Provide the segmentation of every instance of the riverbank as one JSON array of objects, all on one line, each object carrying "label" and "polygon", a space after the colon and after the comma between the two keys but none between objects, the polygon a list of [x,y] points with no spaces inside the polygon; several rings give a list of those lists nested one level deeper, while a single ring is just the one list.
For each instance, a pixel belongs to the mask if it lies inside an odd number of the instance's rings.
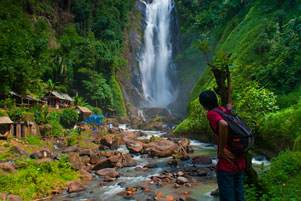
[{"label": "riverbank", "polygon": [[[41,140],[33,137],[30,141],[11,138],[6,142],[1,141],[1,164],[9,168],[0,169],[4,175],[1,192],[6,194],[10,192],[19,196],[26,200],[38,199],[44,197],[51,197],[58,193],[64,192],[61,196],[65,196],[69,199],[77,199],[89,195],[93,198],[99,198],[108,193],[110,188],[114,189],[118,186],[119,191],[113,194],[116,200],[122,200],[132,196],[148,198],[163,197],[169,199],[171,195],[175,200],[180,196],[185,197],[191,193],[188,188],[205,182],[208,190],[204,196],[208,198],[208,193],[216,187],[213,168],[211,159],[207,157],[207,165],[202,165],[198,167],[193,167],[200,162],[195,162],[183,153],[191,153],[193,149],[188,139],[181,141],[181,138],[168,139],[159,137],[165,132],[147,131],[143,132],[135,130],[127,131],[114,127],[110,130],[100,126],[99,131],[83,132],[80,135],[73,133],[60,138],[49,138]],[[141,178],[140,183],[135,186],[130,181],[126,187],[124,182],[134,180]],[[24,172],[32,176],[31,180],[23,176]],[[14,182],[6,182],[14,176]],[[129,188],[136,188],[130,193]],[[62,176],[65,180],[58,181]],[[215,151],[209,151],[214,156]],[[206,172],[202,170],[207,166]],[[38,177],[40,173],[44,178]],[[177,194],[171,190],[176,189]],[[91,191],[96,191],[97,196]],[[58,196],[55,200],[61,200]],[[51,182],[47,179],[51,177]]]}]

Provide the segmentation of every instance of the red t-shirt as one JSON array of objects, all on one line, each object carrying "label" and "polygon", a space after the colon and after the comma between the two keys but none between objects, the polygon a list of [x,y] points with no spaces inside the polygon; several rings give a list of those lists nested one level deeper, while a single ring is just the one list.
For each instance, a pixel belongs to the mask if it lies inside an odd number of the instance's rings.
[{"label": "red t-shirt", "polygon": [[[235,160],[237,163],[239,167],[239,170],[238,168],[234,161],[232,163],[223,158],[219,158],[215,169],[220,170],[231,172],[235,172],[245,168],[245,163],[244,156],[242,155],[240,156],[238,156]],[[215,131],[217,129],[218,123],[221,120],[223,120],[222,116],[216,112],[212,111],[209,111],[207,114],[207,118],[209,122]],[[226,109],[222,107],[217,107],[213,109],[216,109],[226,111]],[[219,135],[214,132],[213,132],[215,134],[218,144],[219,142]],[[228,146],[226,144],[226,149],[230,150]],[[227,143],[229,139],[229,135],[227,141]]]}]

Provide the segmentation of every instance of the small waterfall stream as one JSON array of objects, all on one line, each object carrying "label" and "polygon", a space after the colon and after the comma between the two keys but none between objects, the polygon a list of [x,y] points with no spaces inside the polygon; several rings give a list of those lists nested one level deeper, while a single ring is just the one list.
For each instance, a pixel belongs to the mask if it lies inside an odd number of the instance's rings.
[{"label": "small waterfall stream", "polygon": [[162,107],[164,108],[169,104],[175,101],[177,97],[176,70],[175,65],[172,60],[173,52],[173,45],[171,41],[172,38],[171,27],[172,12],[175,7],[173,0],[161,0],[145,1],[141,0],[146,6],[146,27],[144,31],[144,45],[141,57],[139,61],[139,66],[142,78],[142,85],[146,107]]}]

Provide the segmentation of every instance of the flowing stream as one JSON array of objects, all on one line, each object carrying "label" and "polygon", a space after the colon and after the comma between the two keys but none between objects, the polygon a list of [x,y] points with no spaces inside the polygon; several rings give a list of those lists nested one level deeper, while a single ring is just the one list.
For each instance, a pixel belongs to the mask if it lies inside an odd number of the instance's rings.
[{"label": "flowing stream", "polygon": [[[111,182],[104,186],[99,186],[100,177],[94,174],[94,180],[88,183],[88,187],[85,191],[69,194],[65,192],[51,200],[57,201],[68,200],[80,200],[93,199],[107,201],[114,201],[137,200],[137,199],[144,200],[151,197],[149,195],[145,195],[143,192],[139,192],[135,195],[135,199],[126,199],[116,193],[124,191],[126,187],[133,187],[139,185],[147,185],[151,181],[150,177],[154,175],[158,175],[166,169],[170,168],[168,162],[172,157],[160,158],[145,158],[138,155],[133,155],[133,159],[137,162],[137,166],[142,167],[147,164],[155,164],[159,167],[150,169],[146,171],[136,171],[134,167],[128,167],[117,169],[121,176],[115,181]],[[193,185],[190,187],[182,187],[177,189],[170,185],[162,186],[150,185],[150,188],[155,191],[160,191],[164,196],[169,195],[176,197],[184,192],[190,192],[189,197],[193,198],[199,201],[217,201],[218,198],[210,196],[211,191],[217,188],[215,175],[209,175],[202,180],[203,181]],[[194,153],[190,156],[208,156],[212,158],[214,163],[216,163],[216,146],[211,144],[203,143],[192,139],[191,144],[194,149]],[[142,131],[147,135],[141,138],[149,138],[153,135],[160,137],[164,133],[157,131]],[[181,161],[176,168],[180,168],[192,166],[192,164],[186,161]],[[128,150],[125,145],[121,145],[117,151],[128,153]]]},{"label": "flowing stream", "polygon": [[174,0],[161,0],[145,1],[141,0],[146,6],[145,20],[146,26],[144,32],[144,44],[140,60],[139,61],[139,66],[142,78],[142,85],[145,102],[145,107],[162,107],[164,108],[169,104],[175,101],[177,97],[176,70],[174,63],[172,62],[173,50],[173,45],[171,42],[172,37],[171,28],[171,19],[177,20],[176,18],[172,18],[172,12],[175,7]]}]

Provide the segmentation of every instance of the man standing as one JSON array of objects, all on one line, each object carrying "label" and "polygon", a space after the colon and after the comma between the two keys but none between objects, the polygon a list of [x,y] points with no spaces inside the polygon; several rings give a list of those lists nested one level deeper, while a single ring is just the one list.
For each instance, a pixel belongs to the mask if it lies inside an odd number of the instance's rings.
[{"label": "man standing", "polygon": [[217,140],[218,150],[218,161],[216,166],[217,174],[217,178],[219,191],[220,201],[245,201],[244,197],[243,178],[243,171],[245,167],[245,162],[243,154],[239,155],[236,155],[232,153],[227,145],[228,140],[228,123],[223,119],[221,115],[214,111],[212,109],[226,111],[226,109],[218,106],[216,94],[212,91],[206,90],[199,95],[199,101],[203,108],[208,111],[207,118],[213,130]]}]

